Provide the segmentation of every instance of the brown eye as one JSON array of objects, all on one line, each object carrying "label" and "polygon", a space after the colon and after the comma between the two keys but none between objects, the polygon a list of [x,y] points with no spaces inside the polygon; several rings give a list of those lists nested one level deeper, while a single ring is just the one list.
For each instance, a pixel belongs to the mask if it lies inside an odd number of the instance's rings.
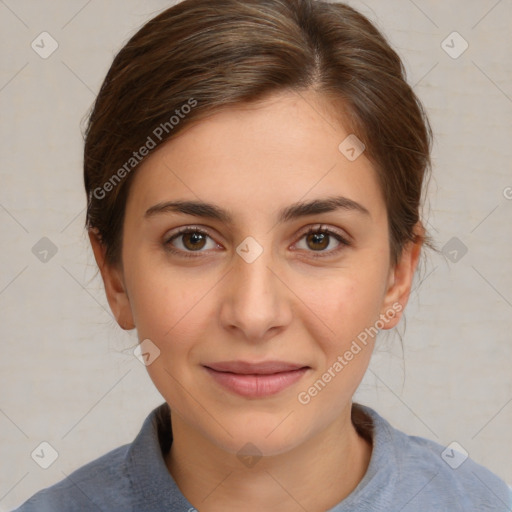
[{"label": "brown eye", "polygon": [[[307,232],[302,235],[301,240],[305,239],[305,251],[312,253],[319,253],[317,254],[313,254],[314,257],[320,257],[333,255],[344,249],[346,247],[352,245],[349,241],[339,233],[330,229],[319,226],[310,228]],[[303,246],[298,248],[303,249]],[[333,239],[335,243],[333,244]]]},{"label": "brown eye", "polygon": [[197,250],[203,248],[206,238],[204,234],[196,232],[188,232],[181,235],[184,246],[188,249],[193,250]]},{"label": "brown eye", "polygon": [[327,248],[329,244],[329,237],[331,236],[323,232],[317,232],[315,233],[307,234],[306,237],[307,243],[311,245],[308,246],[314,250],[323,250]]},{"label": "brown eye", "polygon": [[[164,246],[169,252],[185,256],[196,256],[196,252],[198,257],[204,252],[203,249],[214,248],[218,246],[211,238],[208,233],[198,228],[192,227],[181,228],[177,233],[172,235],[164,241]],[[208,240],[211,240],[211,246],[208,248]]]}]

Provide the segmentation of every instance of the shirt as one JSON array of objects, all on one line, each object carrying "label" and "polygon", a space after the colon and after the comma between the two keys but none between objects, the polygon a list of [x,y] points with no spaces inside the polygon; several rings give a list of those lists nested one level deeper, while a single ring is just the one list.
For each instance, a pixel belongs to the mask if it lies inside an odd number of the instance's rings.
[{"label": "shirt", "polygon": [[[512,490],[497,476],[462,453],[422,437],[408,435],[394,428],[373,409],[353,402],[352,420],[359,433],[372,441],[372,452],[368,468],[363,478],[352,492],[327,512],[420,512],[431,511],[440,512],[477,511],[510,512],[512,508]],[[149,414],[134,441],[111,451],[76,470],[63,480],[38,492],[18,508],[15,512],[72,512],[76,511],[135,512],[160,512],[164,511],[197,512],[182,494],[166,466],[164,456],[170,449],[172,438],[169,406],[165,402]]]}]

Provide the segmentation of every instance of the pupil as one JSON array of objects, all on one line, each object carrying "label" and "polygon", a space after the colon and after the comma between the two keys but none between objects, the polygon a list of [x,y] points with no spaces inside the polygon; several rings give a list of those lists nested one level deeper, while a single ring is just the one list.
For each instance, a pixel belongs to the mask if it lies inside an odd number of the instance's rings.
[{"label": "pupil", "polygon": [[192,244],[192,248],[196,248],[198,247],[198,243],[204,242],[202,233],[190,233],[186,236],[191,246]]},{"label": "pupil", "polygon": [[[326,234],[320,233],[315,233],[311,235],[311,236],[315,245],[322,244],[322,243],[326,238]],[[321,248],[325,248],[325,243],[324,245],[323,244]]]}]

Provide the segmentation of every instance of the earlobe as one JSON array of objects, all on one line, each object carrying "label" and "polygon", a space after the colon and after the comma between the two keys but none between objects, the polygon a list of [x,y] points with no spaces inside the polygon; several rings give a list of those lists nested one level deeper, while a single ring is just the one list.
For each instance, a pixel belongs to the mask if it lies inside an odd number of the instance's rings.
[{"label": "earlobe", "polygon": [[415,232],[419,234],[416,241],[408,243],[403,249],[398,262],[391,271],[389,279],[388,286],[383,304],[383,309],[382,314],[386,315],[386,312],[393,310],[398,312],[386,325],[383,329],[391,329],[397,325],[409,299],[413,280],[421,252],[423,241],[424,228],[420,225],[418,225]]},{"label": "earlobe", "polygon": [[135,328],[131,307],[128,296],[126,292],[123,276],[121,271],[117,266],[113,266],[107,263],[105,258],[106,248],[102,242],[97,228],[90,228],[88,233],[95,259],[101,274],[108,302],[114,316],[121,329],[128,330]]}]

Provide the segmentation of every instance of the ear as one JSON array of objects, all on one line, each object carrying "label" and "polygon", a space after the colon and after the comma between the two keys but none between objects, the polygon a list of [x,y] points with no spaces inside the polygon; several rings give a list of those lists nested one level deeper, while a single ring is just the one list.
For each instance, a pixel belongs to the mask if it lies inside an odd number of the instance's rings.
[{"label": "ear", "polygon": [[391,329],[397,325],[401,317],[409,299],[413,280],[420,256],[424,238],[425,230],[419,221],[413,230],[417,235],[417,241],[407,243],[404,247],[398,262],[390,271],[389,280],[382,307],[381,314],[386,316],[386,321],[383,329]]},{"label": "ear", "polygon": [[113,266],[108,264],[105,259],[106,247],[102,242],[97,229],[93,228],[88,230],[88,233],[95,259],[101,273],[108,302],[111,309],[117,322],[122,329],[127,330],[135,328],[133,317],[129,300],[125,287],[122,272],[117,266]]}]

